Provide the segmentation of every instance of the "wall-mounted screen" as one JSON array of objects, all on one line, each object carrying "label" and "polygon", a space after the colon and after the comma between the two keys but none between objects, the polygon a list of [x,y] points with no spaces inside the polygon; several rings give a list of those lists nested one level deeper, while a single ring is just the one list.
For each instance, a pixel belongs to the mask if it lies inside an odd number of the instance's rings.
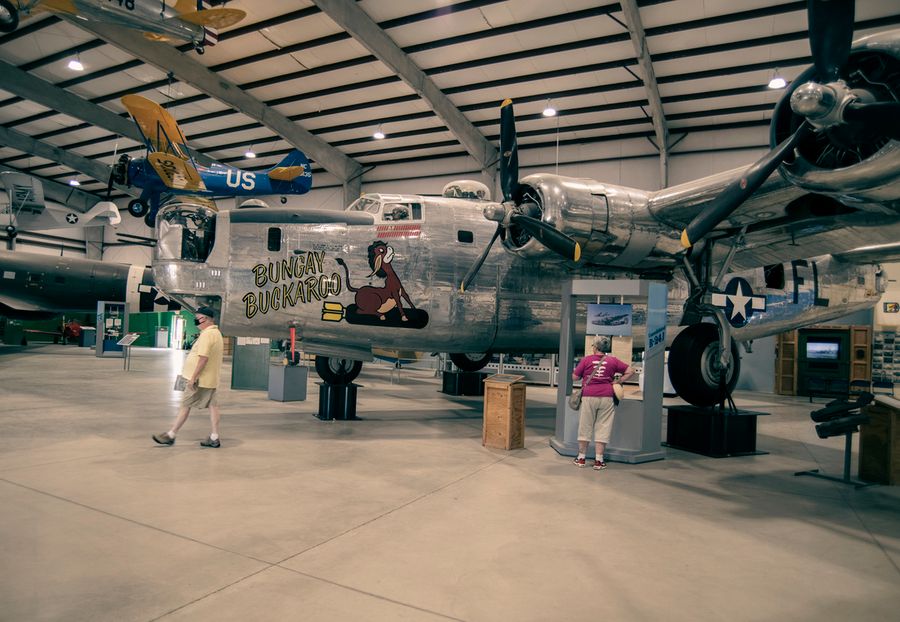
[{"label": "wall-mounted screen", "polygon": [[806,358],[810,360],[822,360],[837,361],[840,357],[840,340],[818,340],[808,339],[806,346]]}]

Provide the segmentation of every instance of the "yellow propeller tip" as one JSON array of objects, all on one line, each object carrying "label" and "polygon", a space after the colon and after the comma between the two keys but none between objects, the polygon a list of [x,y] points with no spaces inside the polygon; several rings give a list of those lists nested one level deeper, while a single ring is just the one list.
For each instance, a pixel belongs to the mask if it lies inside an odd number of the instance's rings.
[{"label": "yellow propeller tip", "polygon": [[463,293],[465,292],[464,287],[465,286],[461,284],[461,285],[458,292]]},{"label": "yellow propeller tip", "polygon": [[682,231],[681,238],[681,243],[684,248],[689,248],[693,245],[692,244],[688,237],[687,231],[686,229]]},{"label": "yellow propeller tip", "polygon": [[501,107],[502,108],[513,103],[511,99],[509,97],[502,102]]},{"label": "yellow propeller tip", "polygon": [[576,242],[575,246],[574,255],[574,261],[577,262],[580,260],[581,254],[581,249],[580,244]]}]

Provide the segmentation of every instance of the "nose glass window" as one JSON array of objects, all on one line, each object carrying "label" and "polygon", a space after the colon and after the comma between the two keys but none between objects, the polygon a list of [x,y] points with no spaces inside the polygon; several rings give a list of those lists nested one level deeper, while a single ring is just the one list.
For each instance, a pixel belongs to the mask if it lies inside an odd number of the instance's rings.
[{"label": "nose glass window", "polygon": [[177,259],[202,263],[206,261],[213,247],[214,242],[216,215],[214,211],[206,207],[182,205],[178,205],[164,209],[158,218],[158,234],[157,255],[158,259]]}]

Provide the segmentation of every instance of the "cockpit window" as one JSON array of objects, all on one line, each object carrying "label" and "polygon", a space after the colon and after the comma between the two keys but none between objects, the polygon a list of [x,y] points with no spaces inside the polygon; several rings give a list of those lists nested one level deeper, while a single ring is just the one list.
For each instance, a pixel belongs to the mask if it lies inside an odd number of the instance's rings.
[{"label": "cockpit window", "polygon": [[175,205],[162,210],[157,220],[158,226],[157,258],[166,260],[177,259],[202,263],[206,261],[212,249],[214,240],[216,216],[214,211],[206,207],[189,205]]},{"label": "cockpit window", "polygon": [[379,200],[371,199],[366,197],[362,197],[353,203],[348,207],[348,211],[362,211],[372,213],[378,213],[381,207],[381,203]]},{"label": "cockpit window", "polygon": [[386,203],[383,210],[382,217],[384,221],[421,220],[421,205],[417,203],[408,204],[404,203]]}]

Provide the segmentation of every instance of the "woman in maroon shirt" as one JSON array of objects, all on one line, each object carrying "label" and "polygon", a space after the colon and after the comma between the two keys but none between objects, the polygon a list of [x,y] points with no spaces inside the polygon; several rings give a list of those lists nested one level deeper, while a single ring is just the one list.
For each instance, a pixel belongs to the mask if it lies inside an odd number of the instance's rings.
[{"label": "woman in maroon shirt", "polygon": [[593,354],[584,357],[573,371],[573,380],[582,379],[582,397],[578,433],[579,453],[573,462],[579,467],[586,467],[586,453],[589,442],[593,439],[595,443],[595,470],[605,469],[604,452],[611,433],[615,410],[613,384],[616,374],[622,374],[616,382],[620,384],[632,376],[635,372],[631,366],[617,358],[607,354],[611,349],[610,337],[598,336],[593,341]]}]

